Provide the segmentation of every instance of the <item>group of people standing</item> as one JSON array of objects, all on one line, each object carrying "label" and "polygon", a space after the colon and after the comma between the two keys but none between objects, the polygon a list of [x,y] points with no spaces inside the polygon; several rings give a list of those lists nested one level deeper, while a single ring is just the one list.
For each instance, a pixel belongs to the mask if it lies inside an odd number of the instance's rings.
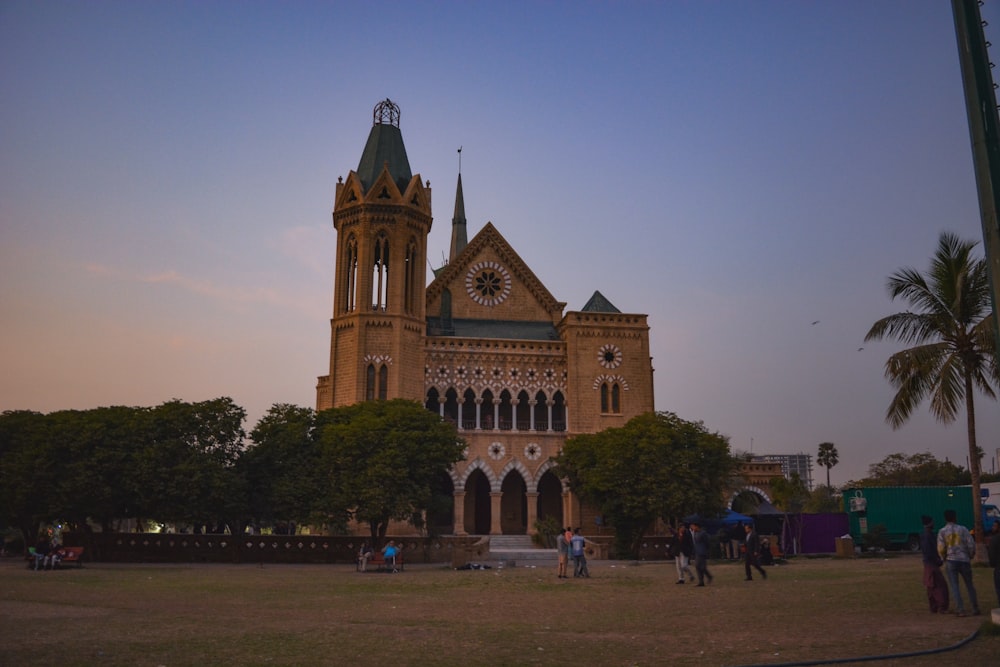
[{"label": "group of people standing", "polygon": [[[972,615],[981,615],[977,594],[974,586],[971,565],[976,553],[976,543],[968,529],[957,523],[955,510],[946,510],[944,514],[945,526],[935,533],[933,519],[926,515],[921,517],[923,528],[920,541],[923,563],[923,583],[925,587],[931,613],[950,614],[949,588],[955,603],[954,614],[960,617],[968,616],[960,587],[960,578],[966,587]],[[993,568],[995,592],[1000,604],[1000,523],[994,523],[988,543],[988,552],[990,564]],[[945,573],[940,572],[943,564]]]},{"label": "group of people standing", "polygon": [[574,568],[574,577],[590,578],[590,574],[587,566],[586,551],[586,539],[580,532],[580,528],[571,529],[567,527],[556,536],[556,541],[558,560],[558,578],[568,578],[567,571],[569,558],[573,558]]},{"label": "group of people standing", "polygon": [[[706,581],[710,584],[714,578],[707,566],[710,550],[710,537],[698,521],[691,521],[688,525],[680,524],[671,542],[670,551],[674,558],[678,578],[675,584],[684,584],[686,580],[690,583],[695,581],[695,575],[691,571],[690,562],[693,557],[698,581],[697,586],[704,586]],[[753,580],[752,572],[755,568],[765,580],[768,576],[761,564],[760,557],[761,541],[752,524],[743,526],[743,557],[747,582]],[[726,549],[728,545],[724,544],[722,548]]]}]

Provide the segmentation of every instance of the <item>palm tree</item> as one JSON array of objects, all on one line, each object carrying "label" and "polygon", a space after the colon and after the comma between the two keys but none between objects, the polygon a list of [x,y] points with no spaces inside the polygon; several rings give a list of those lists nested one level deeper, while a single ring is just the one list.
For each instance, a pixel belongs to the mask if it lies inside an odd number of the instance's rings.
[{"label": "palm tree", "polygon": [[818,448],[817,463],[827,469],[827,487],[830,488],[830,469],[836,465],[839,461],[838,451],[833,443],[829,442],[824,442],[819,444]]},{"label": "palm tree", "polygon": [[973,258],[972,251],[977,244],[947,232],[942,233],[927,276],[912,268],[902,268],[888,278],[887,287],[891,298],[902,297],[917,311],[897,313],[877,321],[866,334],[865,341],[892,338],[914,346],[891,355],[885,365],[885,375],[897,391],[887,411],[886,419],[894,430],[900,428],[923,399],[929,398],[931,411],[938,421],[948,424],[956,419],[963,401],[967,420],[970,471],[973,489],[975,532],[978,540],[984,539],[980,492],[980,451],[976,442],[974,388],[993,400],[997,397],[991,383],[1000,381],[997,360],[991,308],[991,296],[985,260]]}]

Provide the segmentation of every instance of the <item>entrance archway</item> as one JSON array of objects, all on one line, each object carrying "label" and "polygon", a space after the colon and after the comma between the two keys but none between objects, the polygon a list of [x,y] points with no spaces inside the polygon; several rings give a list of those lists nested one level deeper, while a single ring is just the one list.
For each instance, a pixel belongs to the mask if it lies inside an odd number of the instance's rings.
[{"label": "entrance archway", "polygon": [[465,523],[464,528],[467,533],[477,535],[489,535],[491,528],[491,490],[489,480],[483,472],[477,469],[470,474],[466,481],[465,487],[466,491],[464,513]]},{"label": "entrance archway", "polygon": [[562,485],[558,477],[548,470],[540,478],[537,488],[538,492],[537,503],[537,516],[540,523],[550,518],[560,527],[564,526],[563,516]]},{"label": "entrance archway", "polygon": [[502,493],[501,504],[501,534],[527,534],[527,487],[525,481],[518,472],[512,471],[504,479],[501,488]]}]

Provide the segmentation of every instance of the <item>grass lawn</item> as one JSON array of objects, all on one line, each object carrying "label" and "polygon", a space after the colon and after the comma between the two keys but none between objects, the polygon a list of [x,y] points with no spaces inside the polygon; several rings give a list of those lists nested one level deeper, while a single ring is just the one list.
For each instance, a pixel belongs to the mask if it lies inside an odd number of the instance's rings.
[{"label": "grass lawn", "polygon": [[[178,565],[88,564],[82,569],[34,573],[13,557],[0,561],[0,665],[139,665],[155,667],[234,665],[563,665],[587,666],[772,664],[914,651],[953,645],[987,624],[990,608],[996,605],[990,569],[975,568],[976,587],[985,616],[962,618],[929,614],[922,585],[919,557],[903,556],[885,559],[798,559],[769,569],[769,580],[745,582],[742,566],[719,562],[710,566],[716,580],[709,586],[676,585],[673,563],[590,562],[591,579],[556,579],[554,565],[457,572],[440,565],[411,565],[400,574],[359,573],[345,565]],[[954,653],[881,661],[875,665],[1000,665],[1000,633],[982,635]]]}]

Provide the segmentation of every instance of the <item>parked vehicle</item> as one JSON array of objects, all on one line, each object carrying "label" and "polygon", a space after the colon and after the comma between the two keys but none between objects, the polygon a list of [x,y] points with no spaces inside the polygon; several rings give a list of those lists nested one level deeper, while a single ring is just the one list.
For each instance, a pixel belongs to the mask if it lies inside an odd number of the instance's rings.
[{"label": "parked vehicle", "polygon": [[[844,510],[848,514],[850,534],[855,544],[868,548],[879,545],[871,544],[875,535],[879,535],[887,544],[889,548],[915,550],[919,549],[919,536],[922,530],[921,515],[927,515],[933,518],[935,526],[939,528],[944,525],[943,513],[948,508],[956,511],[958,523],[973,530],[972,490],[970,486],[950,487],[878,487],[846,489],[843,494]],[[984,529],[988,533],[996,521],[1000,521],[1000,508],[984,501],[983,508]]]}]

